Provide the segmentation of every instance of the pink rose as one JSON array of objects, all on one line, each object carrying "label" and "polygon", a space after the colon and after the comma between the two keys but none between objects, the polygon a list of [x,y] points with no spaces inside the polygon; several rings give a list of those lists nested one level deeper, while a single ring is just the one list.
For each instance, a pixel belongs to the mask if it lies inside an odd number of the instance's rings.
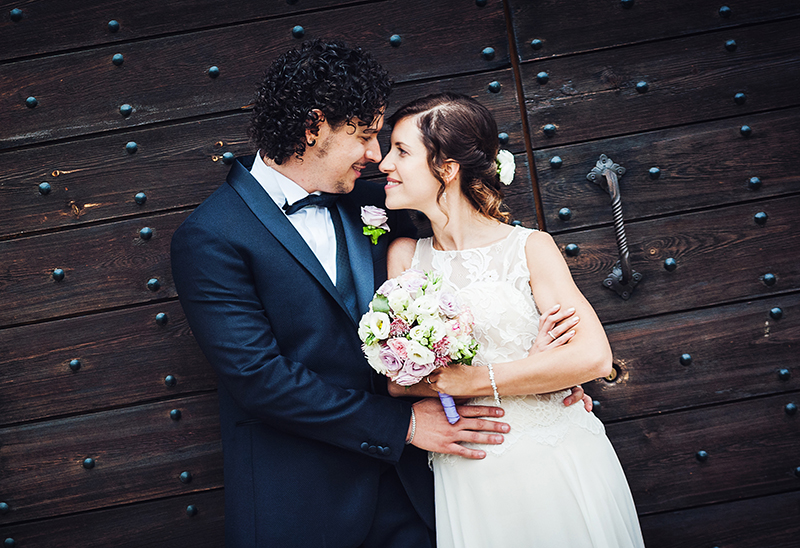
[{"label": "pink rose", "polygon": [[381,347],[379,355],[381,361],[388,371],[398,371],[404,366],[403,361],[388,344]]},{"label": "pink rose", "polygon": [[394,353],[399,359],[404,360],[407,358],[407,351],[408,341],[403,338],[392,338],[387,341],[387,345]]},{"label": "pink rose", "polygon": [[417,297],[416,293],[420,288],[428,282],[427,278],[422,271],[414,269],[408,269],[401,274],[397,279],[398,283],[414,298]]},{"label": "pink rose", "polygon": [[403,370],[401,370],[391,379],[396,383],[401,386],[409,386],[418,383],[422,378]]},{"label": "pink rose", "polygon": [[433,362],[426,364],[420,364],[415,362],[411,360],[407,360],[404,369],[410,371],[408,372],[412,374],[417,377],[418,381],[432,372],[433,372],[436,367],[435,360]]},{"label": "pink rose", "polygon": [[453,318],[459,314],[460,308],[456,300],[455,296],[449,293],[443,292],[439,294],[439,312],[449,318]]},{"label": "pink rose", "polygon": [[381,228],[389,232],[390,229],[387,223],[388,217],[384,209],[370,205],[370,206],[361,206],[361,217],[362,221],[365,225],[377,227]]},{"label": "pink rose", "polygon": [[384,296],[388,297],[391,292],[399,285],[396,280],[392,278],[387,280],[378,288],[377,293]]}]

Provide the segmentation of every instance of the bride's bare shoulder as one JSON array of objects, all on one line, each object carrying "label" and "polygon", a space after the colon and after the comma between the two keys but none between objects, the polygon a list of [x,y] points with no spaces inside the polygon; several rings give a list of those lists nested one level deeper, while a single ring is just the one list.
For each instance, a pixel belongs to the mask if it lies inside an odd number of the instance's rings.
[{"label": "bride's bare shoulder", "polygon": [[415,251],[417,240],[411,238],[401,237],[391,242],[388,249],[387,262],[387,273],[390,278],[395,277],[410,268]]}]

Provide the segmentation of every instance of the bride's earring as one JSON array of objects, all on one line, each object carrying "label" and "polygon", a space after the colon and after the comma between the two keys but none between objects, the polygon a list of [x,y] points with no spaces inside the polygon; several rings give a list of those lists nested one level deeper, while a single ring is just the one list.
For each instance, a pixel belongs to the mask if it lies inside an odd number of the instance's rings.
[{"label": "bride's earring", "polygon": [[442,199],[446,204],[447,200],[447,194],[445,190],[442,194]]}]

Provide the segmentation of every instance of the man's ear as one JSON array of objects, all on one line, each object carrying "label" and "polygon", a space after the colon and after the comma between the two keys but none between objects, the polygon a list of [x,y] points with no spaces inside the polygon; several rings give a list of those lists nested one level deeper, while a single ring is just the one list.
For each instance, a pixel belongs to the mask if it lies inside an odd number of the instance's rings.
[{"label": "man's ear", "polygon": [[316,140],[318,139],[321,126],[326,122],[325,114],[319,109],[312,109],[308,114],[306,118],[305,131],[306,144],[312,147],[316,144]]}]

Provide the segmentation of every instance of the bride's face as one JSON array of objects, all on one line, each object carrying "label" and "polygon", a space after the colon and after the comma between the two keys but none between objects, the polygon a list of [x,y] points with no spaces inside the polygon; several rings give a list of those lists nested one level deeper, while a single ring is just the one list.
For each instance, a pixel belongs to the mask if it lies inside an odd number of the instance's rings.
[{"label": "bride's face", "polygon": [[414,117],[409,117],[399,121],[393,129],[391,137],[391,148],[379,166],[380,171],[388,175],[385,187],[387,209],[411,209],[427,212],[434,206],[438,209],[436,198],[441,183],[433,176],[427,161],[427,153]]}]

